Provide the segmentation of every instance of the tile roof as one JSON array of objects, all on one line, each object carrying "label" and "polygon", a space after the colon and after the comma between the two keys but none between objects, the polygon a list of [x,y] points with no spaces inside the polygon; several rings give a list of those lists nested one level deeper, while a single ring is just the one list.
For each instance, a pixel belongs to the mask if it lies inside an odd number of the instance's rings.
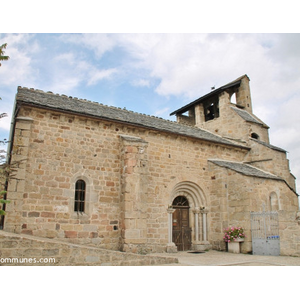
[{"label": "tile roof", "polygon": [[240,109],[236,107],[231,107],[231,109],[232,109],[242,118],[246,121],[249,122],[256,123],[262,125],[264,125],[264,123],[256,118],[254,118],[256,117],[245,110],[241,109]]},{"label": "tile roof", "polygon": [[250,148],[238,145],[208,131],[202,129],[181,124],[160,118],[137,113],[119,108],[104,105],[96,102],[70,97],[63,95],[55,94],[51,92],[45,92],[40,90],[30,89],[23,87],[18,87],[18,91],[16,98],[17,103],[23,103],[28,105],[73,113],[119,122],[125,123],[137,126],[141,126],[147,128],[195,138],[204,140],[216,143],[228,145],[246,149]]},{"label": "tile roof", "polygon": [[274,150],[286,153],[287,151],[283,149],[273,145],[267,143],[256,139],[251,138],[249,138],[253,141],[260,144],[273,150]]},{"label": "tile roof", "polygon": [[237,172],[243,175],[262,178],[271,179],[284,181],[282,178],[262,170],[247,164],[234,162],[229,161],[219,160],[210,159],[209,161],[221,167],[227,168]]}]

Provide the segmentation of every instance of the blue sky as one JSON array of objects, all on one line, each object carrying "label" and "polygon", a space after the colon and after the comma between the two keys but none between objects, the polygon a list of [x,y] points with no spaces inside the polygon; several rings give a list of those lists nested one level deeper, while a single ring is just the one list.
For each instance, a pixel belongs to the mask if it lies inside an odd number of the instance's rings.
[{"label": "blue sky", "polygon": [[18,85],[90,100],[147,114],[175,120],[169,113],[209,92],[212,86],[219,87],[244,74],[249,76],[254,113],[270,126],[270,143],[287,150],[292,172],[297,178],[298,191],[300,191],[300,123],[299,118],[300,102],[300,40],[297,1],[287,0],[283,3],[279,1],[272,1],[272,13],[270,13],[270,2],[254,0],[248,5],[236,0],[223,1],[213,0],[203,4],[195,0],[178,1],[162,0],[145,1],[131,0],[94,1],[88,0],[84,2],[54,0],[50,2],[26,1],[13,0],[5,4],[5,13],[1,17],[0,44],[7,43],[6,55],[10,55],[10,60],[1,64],[0,71],[0,112],[5,111],[10,115],[0,120],[0,139],[8,137],[13,103]]},{"label": "blue sky", "polygon": [[212,86],[219,87],[244,74],[249,76],[254,113],[270,126],[270,143],[288,150],[291,163],[291,171],[300,180],[300,124],[299,120],[300,100],[300,34],[265,34],[261,33],[253,34],[206,33],[180,34],[172,33],[168,34],[158,33],[153,34],[133,33],[117,34],[93,33],[89,34],[61,33],[50,34],[46,33],[31,34],[25,33],[0,34],[0,44],[7,43],[6,55],[10,55],[10,60],[2,63],[0,70],[0,80],[1,110],[8,113],[10,117],[0,120],[0,135],[2,139],[8,137],[13,102],[18,85],[90,100],[147,114],[175,120],[169,113],[209,92]]}]

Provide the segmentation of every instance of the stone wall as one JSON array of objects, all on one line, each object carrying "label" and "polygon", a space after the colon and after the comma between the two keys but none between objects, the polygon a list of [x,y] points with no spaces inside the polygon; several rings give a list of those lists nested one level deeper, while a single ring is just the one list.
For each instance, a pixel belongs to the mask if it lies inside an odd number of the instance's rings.
[{"label": "stone wall", "polygon": [[300,256],[300,212],[291,211],[287,211],[279,210],[279,224],[280,246],[280,254],[285,255]]},{"label": "stone wall", "polygon": [[[119,142],[115,128],[111,130],[112,124],[106,123],[100,124],[96,121],[73,116],[47,112],[42,110],[32,111],[26,110],[22,112],[25,117],[16,119],[16,129],[13,150],[13,161],[22,161],[15,179],[9,184],[8,194],[12,202],[7,208],[7,215],[5,221],[5,230],[20,233],[52,238],[65,238],[72,242],[85,244],[98,245],[116,250],[119,248],[120,236],[119,231],[120,209],[120,173]],[[88,211],[84,214],[74,212],[74,191],[75,181],[80,178],[84,179],[87,183],[86,203]],[[26,118],[29,114],[33,119]]]},{"label": "stone wall", "polygon": [[226,250],[226,243],[222,241],[224,235],[222,230],[230,226],[244,227],[246,236],[245,242],[241,246],[241,252],[247,253],[252,251],[250,212],[262,212],[264,208],[268,212],[271,208],[270,203],[270,195],[275,192],[278,197],[279,207],[279,228],[281,255],[300,255],[300,227],[297,196],[288,186],[284,181],[273,180],[248,176],[245,176],[232,170],[218,167],[211,164],[210,167],[214,180],[214,190],[211,195],[211,211],[210,238],[213,249]]},{"label": "stone wall", "polygon": [[29,236],[21,234],[16,234],[0,231],[0,266],[25,266],[23,265],[32,266],[105,266],[137,266],[160,265],[178,263],[178,259],[170,257],[148,256],[129,253],[124,253],[116,251],[105,250],[87,246],[70,244],[70,243]]},{"label": "stone wall", "polygon": [[[223,92],[223,93],[219,95],[219,110],[220,112],[219,117],[205,122],[203,118],[199,118],[199,123],[195,126],[208,130],[224,137],[230,138],[234,140],[239,140],[244,142],[244,143],[248,142],[249,138],[253,132],[259,135],[261,140],[268,142],[269,140],[268,133],[268,129],[260,124],[255,123],[251,122],[247,122],[238,115],[237,112],[232,109],[232,106],[234,109],[235,104],[230,103],[230,96],[227,92]],[[201,103],[198,107],[202,107],[200,111],[204,109]]]},{"label": "stone wall", "polygon": [[[215,144],[205,141],[122,124],[63,113],[53,112],[35,108],[21,108],[16,123],[16,129],[13,147],[13,161],[21,161],[16,179],[11,182],[8,189],[8,197],[13,201],[7,207],[7,214],[5,218],[5,231],[28,234],[35,236],[62,239],[79,244],[87,244],[118,251],[124,247],[124,238],[130,244],[130,239],[139,240],[140,248],[133,251],[165,251],[168,241],[168,216],[167,209],[174,199],[170,198],[174,187],[181,182],[193,182],[202,189],[207,207],[210,207],[211,176],[207,167],[209,158],[217,158],[241,161],[247,152],[246,149]],[[79,178],[87,182],[86,203],[86,213],[74,213],[74,191],[75,183]],[[194,227],[192,208],[191,206],[191,227]],[[133,142],[120,136],[133,137]],[[145,147],[145,152],[140,154],[141,146]],[[135,212],[139,217],[130,215]],[[140,146],[138,140],[144,140]]]},{"label": "stone wall", "polygon": [[290,186],[292,189],[296,190],[295,182],[295,178],[290,172],[289,161],[287,158],[286,152],[283,150],[279,150],[273,149],[269,146],[261,144],[257,141],[253,139],[250,139],[249,142],[251,149],[245,158],[246,162],[252,161],[251,165],[267,171],[284,179]]},{"label": "stone wall", "polygon": [[[166,251],[169,237],[168,208],[174,200],[176,187],[185,182],[185,187],[196,186],[197,193],[201,195],[198,202],[189,201],[190,207],[190,226],[192,230],[192,241],[202,241],[204,237],[203,228],[207,225],[208,239],[213,245],[214,249],[223,249],[222,230],[231,223],[244,222],[251,210],[259,209],[262,202],[267,202],[272,191],[277,192],[281,202],[281,208],[288,211],[297,210],[295,194],[282,182],[273,180],[274,186],[263,179],[242,176],[221,168],[211,168],[208,159],[217,159],[241,162],[250,158],[248,149],[217,144],[194,138],[126,124],[80,116],[73,114],[26,107],[21,107],[16,122],[13,150],[13,161],[18,162],[19,166],[16,178],[9,183],[8,197],[11,201],[7,208],[4,227],[6,231],[50,238],[112,250],[123,250],[138,253],[159,252]],[[86,209],[84,213],[74,212],[74,185],[79,178],[86,182]],[[201,214],[195,225],[194,212],[199,210],[202,205],[207,213],[207,224],[202,224]],[[286,176],[288,165],[280,153],[285,170],[275,167],[277,173]],[[182,195],[188,195],[187,191],[181,190]],[[265,153],[268,158],[273,152]],[[197,238],[195,229],[199,229]],[[249,244],[245,249],[249,251]],[[278,159],[276,155],[272,158]]]}]

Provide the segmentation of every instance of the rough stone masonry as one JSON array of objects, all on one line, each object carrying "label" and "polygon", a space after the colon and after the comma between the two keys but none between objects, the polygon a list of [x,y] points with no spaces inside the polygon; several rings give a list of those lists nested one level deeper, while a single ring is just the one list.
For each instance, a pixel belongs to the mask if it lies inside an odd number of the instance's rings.
[{"label": "rough stone masonry", "polygon": [[[96,247],[102,249],[123,251],[143,254],[151,252],[173,252],[182,249],[188,250],[225,249],[226,245],[223,239],[223,228],[230,226],[241,226],[245,228],[247,237],[242,245],[242,252],[246,253],[252,251],[250,212],[265,209],[279,211],[280,219],[279,226],[281,242],[281,254],[300,255],[300,239],[298,219],[298,196],[295,189],[295,177],[291,174],[285,150],[270,144],[268,126],[253,114],[248,75],[244,75],[171,113],[177,117],[176,122],[103,105],[95,102],[22,87],[18,87],[11,131],[11,142],[8,150],[10,161],[18,164],[15,178],[8,183],[8,197],[12,202],[6,206],[6,215],[2,222],[5,231]],[[235,93],[236,103],[230,101]]]}]

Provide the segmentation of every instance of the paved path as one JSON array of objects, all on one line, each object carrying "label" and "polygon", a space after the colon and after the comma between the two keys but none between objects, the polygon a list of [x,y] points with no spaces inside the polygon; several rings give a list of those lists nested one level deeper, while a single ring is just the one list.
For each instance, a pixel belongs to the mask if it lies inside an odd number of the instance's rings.
[{"label": "paved path", "polygon": [[165,254],[160,256],[177,257],[180,263],[176,264],[172,264],[172,266],[232,266],[300,266],[300,257],[282,256],[265,256],[245,254],[235,254],[226,252],[211,250],[210,251],[203,253],[180,252],[173,254]]}]

